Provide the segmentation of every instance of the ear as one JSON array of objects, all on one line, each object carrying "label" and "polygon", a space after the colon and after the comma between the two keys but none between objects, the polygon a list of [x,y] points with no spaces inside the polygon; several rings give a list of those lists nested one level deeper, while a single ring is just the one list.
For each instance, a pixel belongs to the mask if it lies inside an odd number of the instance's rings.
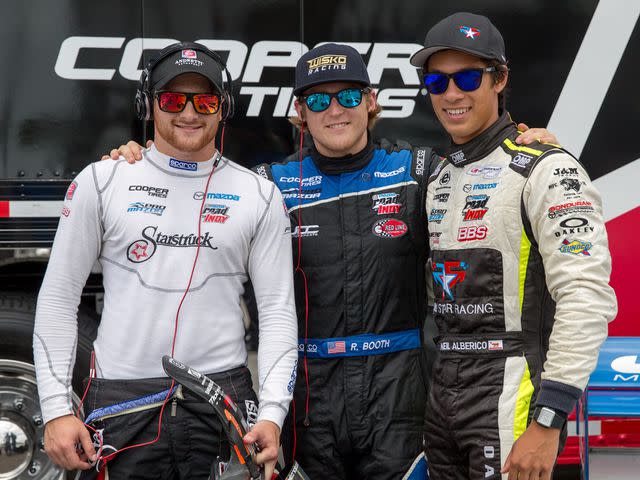
[{"label": "ear", "polygon": [[509,72],[505,71],[503,77],[501,81],[493,85],[493,88],[496,93],[500,93],[505,89],[508,79]]},{"label": "ear", "polygon": [[294,99],[294,107],[297,113],[299,119],[303,122],[305,122],[304,110],[304,106],[296,99],[295,101]]},{"label": "ear", "polygon": [[377,95],[376,91],[372,88],[370,93],[367,96],[367,109],[368,111],[372,111],[376,109],[377,103]]}]

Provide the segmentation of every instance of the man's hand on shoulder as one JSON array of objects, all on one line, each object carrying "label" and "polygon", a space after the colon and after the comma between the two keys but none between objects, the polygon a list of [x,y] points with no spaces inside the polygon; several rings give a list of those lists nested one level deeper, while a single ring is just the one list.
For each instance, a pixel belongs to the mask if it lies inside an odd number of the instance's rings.
[{"label": "man's hand on shoulder", "polygon": [[[133,164],[137,161],[142,160],[142,151],[143,147],[135,141],[131,140],[126,144],[121,146],[117,149],[112,149],[108,155],[103,155],[101,160],[118,160],[120,156],[123,156],[128,163]],[[151,147],[153,140],[148,140],[146,144],[147,148]]]},{"label": "man's hand on shoulder", "polygon": [[548,143],[558,145],[559,141],[553,133],[544,128],[529,128],[525,123],[519,123],[517,127],[520,134],[516,139],[516,144],[527,145],[532,143],[535,141],[542,143]]},{"label": "man's hand on shoulder", "polygon": [[[45,451],[54,463],[68,470],[85,470],[91,467],[89,461],[95,461],[96,455],[94,447],[89,433],[82,421],[72,415],[65,415],[49,421],[45,426],[44,443]],[[78,449],[78,445],[82,446],[82,450]]]},{"label": "man's hand on shoulder", "polygon": [[501,471],[509,474],[508,479],[513,480],[525,478],[550,480],[558,452],[560,429],[543,427],[534,420],[527,429],[514,444]]},{"label": "man's hand on shoulder", "polygon": [[278,456],[278,452],[280,441],[280,428],[273,422],[267,420],[263,420],[257,422],[250,431],[245,435],[244,440],[245,444],[257,444],[261,451],[256,455],[255,460],[257,464],[264,465],[265,473],[264,479],[271,479],[273,475]]}]

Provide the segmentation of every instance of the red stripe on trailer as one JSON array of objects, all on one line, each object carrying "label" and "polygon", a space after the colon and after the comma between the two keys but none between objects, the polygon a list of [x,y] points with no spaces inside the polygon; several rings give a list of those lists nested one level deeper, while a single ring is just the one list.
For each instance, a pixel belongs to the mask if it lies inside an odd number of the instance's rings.
[{"label": "red stripe on trailer", "polygon": [[8,201],[0,201],[0,218],[10,217],[10,212],[9,203]]}]

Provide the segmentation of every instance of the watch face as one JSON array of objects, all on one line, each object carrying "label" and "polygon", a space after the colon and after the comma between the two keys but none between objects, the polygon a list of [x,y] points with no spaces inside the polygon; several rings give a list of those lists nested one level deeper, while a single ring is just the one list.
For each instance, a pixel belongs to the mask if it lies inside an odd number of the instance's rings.
[{"label": "watch face", "polygon": [[551,426],[555,416],[555,412],[552,410],[545,407],[541,408],[536,421],[542,425],[547,427]]}]

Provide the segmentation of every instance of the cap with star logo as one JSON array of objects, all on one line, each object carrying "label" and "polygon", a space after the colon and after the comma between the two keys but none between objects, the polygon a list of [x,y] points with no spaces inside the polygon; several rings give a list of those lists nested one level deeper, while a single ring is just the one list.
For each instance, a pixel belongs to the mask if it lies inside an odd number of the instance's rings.
[{"label": "cap with star logo", "polygon": [[424,68],[430,56],[438,51],[450,49],[457,50],[489,60],[494,60],[506,65],[505,46],[503,38],[498,30],[487,17],[466,12],[458,12],[440,21],[429,30],[426,36],[423,49],[416,52],[410,59],[411,65]]}]

